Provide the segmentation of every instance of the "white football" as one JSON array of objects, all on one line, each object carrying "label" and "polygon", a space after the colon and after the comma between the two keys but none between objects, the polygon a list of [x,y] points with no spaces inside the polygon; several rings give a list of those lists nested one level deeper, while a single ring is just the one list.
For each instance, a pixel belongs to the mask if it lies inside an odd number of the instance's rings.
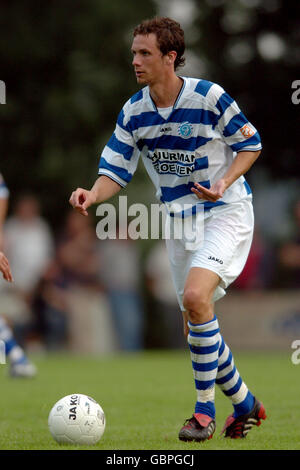
[{"label": "white football", "polygon": [[101,438],[105,429],[106,421],[104,412],[100,405],[92,398],[82,394],[73,394],[64,397],[57,401],[50,411],[48,419],[48,424],[50,432],[53,437],[58,443],[63,444],[92,445],[97,443]]}]

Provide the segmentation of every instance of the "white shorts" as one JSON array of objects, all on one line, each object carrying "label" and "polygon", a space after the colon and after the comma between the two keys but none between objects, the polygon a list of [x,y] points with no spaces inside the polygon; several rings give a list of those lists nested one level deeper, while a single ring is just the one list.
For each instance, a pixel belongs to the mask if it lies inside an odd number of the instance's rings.
[{"label": "white shorts", "polygon": [[242,271],[247,260],[253,238],[254,218],[252,202],[249,200],[243,200],[236,203],[232,203],[225,206],[219,206],[210,210],[209,214],[205,216],[204,225],[203,241],[197,249],[193,251],[187,251],[184,239],[166,239],[167,250],[171,267],[171,273],[177,296],[178,301],[181,309],[184,310],[182,301],[185,283],[190,269],[194,267],[198,267],[205,268],[214,272],[220,276],[220,282],[214,293],[213,301],[218,300],[226,294],[225,290],[239,275]]}]

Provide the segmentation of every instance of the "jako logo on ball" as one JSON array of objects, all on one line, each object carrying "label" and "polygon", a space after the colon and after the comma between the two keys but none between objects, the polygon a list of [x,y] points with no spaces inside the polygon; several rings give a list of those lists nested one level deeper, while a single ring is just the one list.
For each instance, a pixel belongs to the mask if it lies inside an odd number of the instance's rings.
[{"label": "jako logo on ball", "polygon": [[92,445],[97,443],[101,438],[104,432],[106,423],[104,411],[98,403],[92,398],[82,394],[73,394],[64,397],[57,402],[52,408],[49,414],[48,420],[48,424],[50,432],[53,437],[58,443],[63,444]]}]

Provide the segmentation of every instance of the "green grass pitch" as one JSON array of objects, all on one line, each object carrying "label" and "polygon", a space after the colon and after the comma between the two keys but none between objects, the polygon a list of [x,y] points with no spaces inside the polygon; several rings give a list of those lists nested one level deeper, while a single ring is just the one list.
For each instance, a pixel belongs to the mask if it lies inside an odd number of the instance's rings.
[{"label": "green grass pitch", "polygon": [[[195,400],[195,393],[190,360],[188,351],[150,351],[137,354],[126,354],[101,357],[90,357],[62,354],[33,357],[39,371],[35,379],[15,379],[8,377],[8,365],[0,365],[1,406],[0,411],[0,449],[13,450],[95,449],[102,450],[284,450],[300,449],[300,425],[299,412],[300,366],[292,364],[289,352],[275,353],[235,353],[235,362],[249,388],[264,402],[268,419],[259,427],[254,427],[245,439],[233,440],[224,438],[220,433],[226,418],[232,411],[231,403],[217,387],[216,391],[217,429],[212,440],[202,443],[185,443],[178,440],[177,434],[185,419],[191,416]],[[105,433],[97,445],[90,447],[60,446],[52,439],[47,426],[48,413],[58,399],[71,393],[81,393],[89,395],[99,402],[105,411],[107,422]]]}]

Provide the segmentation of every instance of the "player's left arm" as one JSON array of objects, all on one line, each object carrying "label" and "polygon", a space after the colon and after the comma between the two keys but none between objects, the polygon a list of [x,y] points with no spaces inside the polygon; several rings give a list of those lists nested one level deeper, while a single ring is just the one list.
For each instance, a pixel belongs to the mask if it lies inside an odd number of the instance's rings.
[{"label": "player's left arm", "polygon": [[260,154],[262,152],[259,150],[257,151],[242,151],[238,152],[230,167],[228,169],[224,176],[218,180],[208,189],[197,183],[194,183],[194,187],[190,190],[200,199],[204,199],[209,201],[214,202],[223,197],[223,195],[227,188],[235,182],[239,177],[243,175],[249,170]]}]

